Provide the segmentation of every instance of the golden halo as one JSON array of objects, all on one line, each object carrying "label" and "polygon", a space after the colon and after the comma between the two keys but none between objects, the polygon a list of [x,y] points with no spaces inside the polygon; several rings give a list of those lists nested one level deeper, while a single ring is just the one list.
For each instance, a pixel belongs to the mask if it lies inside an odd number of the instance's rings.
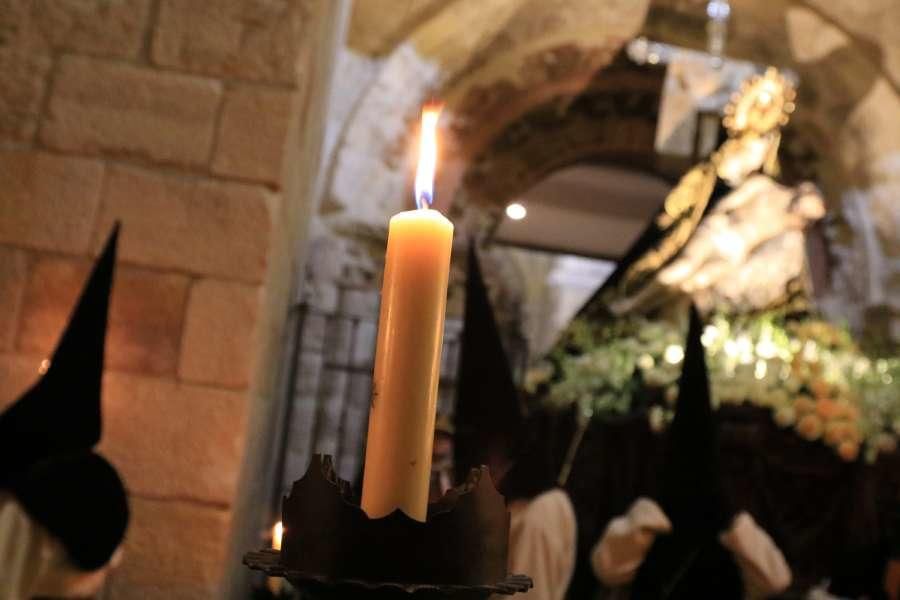
[{"label": "golden halo", "polygon": [[795,107],[794,101],[797,94],[793,86],[775,67],[769,67],[764,74],[751,77],[742,84],[740,90],[734,94],[724,110],[723,124],[731,136],[751,132],[761,135],[786,125]]}]

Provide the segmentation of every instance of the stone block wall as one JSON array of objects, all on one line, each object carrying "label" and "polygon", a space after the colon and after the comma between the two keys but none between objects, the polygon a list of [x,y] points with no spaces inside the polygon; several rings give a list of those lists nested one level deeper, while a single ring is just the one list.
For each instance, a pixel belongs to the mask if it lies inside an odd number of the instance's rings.
[{"label": "stone block wall", "polygon": [[295,173],[316,173],[318,156],[301,151],[317,146],[307,138],[320,132],[305,115],[318,93],[311,81],[324,77],[316,56],[334,23],[315,20],[337,4],[315,0],[198,2],[191,0],[0,0],[0,279],[0,410],[36,378],[39,362],[51,352],[91,264],[114,220],[122,221],[118,265],[111,308],[104,387],[104,437],[101,450],[121,472],[130,495],[133,516],[122,565],[112,574],[104,598],[191,599],[226,597],[235,537],[243,516],[235,512],[241,496],[242,469],[259,462],[259,438],[269,439],[280,320],[284,320],[297,241],[305,227],[306,189]]}]

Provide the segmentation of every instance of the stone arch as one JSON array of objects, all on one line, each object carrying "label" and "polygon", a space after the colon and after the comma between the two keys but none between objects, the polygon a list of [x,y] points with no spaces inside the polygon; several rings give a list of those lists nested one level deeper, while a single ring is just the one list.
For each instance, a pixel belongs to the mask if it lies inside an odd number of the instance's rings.
[{"label": "stone arch", "polygon": [[[453,195],[466,162],[510,122],[549,97],[580,90],[600,67],[607,63],[626,40],[638,32],[646,10],[646,2],[618,2],[619,10],[599,13],[589,0],[500,0],[488,3],[471,0],[457,0],[416,28],[384,58],[379,59],[378,72],[353,109],[333,153],[323,203],[333,212],[343,212],[354,206],[354,221],[375,225],[384,222],[384,216],[407,206],[406,192],[415,159],[404,150],[422,102],[436,95],[446,100],[446,132],[438,199],[446,204]],[[361,197],[368,198],[364,207],[357,204]]]},{"label": "stone arch", "polygon": [[622,165],[637,171],[644,171],[674,181],[682,170],[689,166],[686,161],[664,167],[657,158],[654,146],[654,137],[664,73],[661,67],[634,65],[621,53],[574,96],[562,95],[551,98],[506,126],[490,143],[470,159],[458,193],[466,202],[495,213],[501,209],[506,201],[522,193],[553,172],[575,164],[587,162]]},{"label": "stone arch", "polygon": [[[607,1],[602,8],[588,0],[500,0],[491,3],[458,0],[422,10],[415,23],[397,34],[371,61],[371,74],[334,143],[322,202],[331,218],[364,226],[375,238],[382,236],[389,215],[407,206],[414,158],[406,151],[421,103],[434,95],[447,100],[442,168],[438,183],[438,204],[445,210],[460,189],[462,202],[480,202],[497,189],[477,183],[486,171],[483,154],[499,160],[496,147],[521,124],[534,118],[534,112],[581,109],[578,97],[592,96],[615,69],[607,67],[625,41],[640,33],[689,46],[702,45],[704,1],[696,0]],[[733,16],[729,55],[791,67],[802,76],[800,103],[790,128],[799,154],[809,153],[809,168],[822,184],[833,208],[839,208],[846,189],[866,190],[899,177],[873,168],[879,157],[900,151],[900,124],[889,122],[900,108],[900,40],[883,24],[882,12],[894,10],[878,2],[874,8],[860,7],[850,0],[777,0],[764,6],[750,0],[732,0]],[[556,162],[532,163],[531,179],[567,161],[602,159],[610,154],[585,142]],[[896,234],[878,240],[892,264]],[[667,16],[677,15],[678,31],[662,28]]]},{"label": "stone arch", "polygon": [[[378,63],[378,73],[354,109],[333,156],[326,201],[338,211],[351,206],[364,192],[371,198],[362,211],[391,211],[405,204],[404,193],[411,169],[410,158],[402,151],[421,103],[435,94],[447,100],[449,129],[446,144],[451,162],[466,161],[490,143],[506,125],[553,97],[577,95],[625,41],[640,31],[648,5],[629,6],[616,2],[602,11],[587,1],[547,2],[543,10],[526,0],[488,3],[457,0],[420,23]],[[878,44],[856,32],[860,28],[846,10],[811,0],[797,3],[784,0],[763,10],[743,0],[734,3],[736,23],[740,26],[733,42],[739,55],[755,52],[754,58],[792,66],[811,82],[802,87],[816,108],[807,110],[802,100],[797,120],[809,134],[811,144],[825,148],[837,144],[834,130],[859,101],[848,89],[834,90],[828,79],[833,71],[855,66],[872,74],[873,85],[881,83],[896,97],[898,75],[887,68],[898,61],[884,62]],[[609,21],[628,24],[611,37],[601,21],[575,26],[577,14],[620,14]],[[650,13],[676,6],[690,17],[702,11],[702,2],[653,1]],[[865,180],[867,176],[856,164],[834,160],[846,174],[837,176],[836,189],[847,179]],[[829,31],[820,41],[803,48],[788,48],[791,34],[809,43],[807,31]],[[866,140],[852,127],[845,142],[865,146]],[[447,174],[449,192],[458,185],[459,165]],[[767,27],[786,36],[761,34]],[[828,57],[840,46],[849,51]],[[564,12],[562,16],[552,15],[553,9]],[[695,44],[697,39],[675,40]],[[868,157],[869,150],[854,153]],[[865,109],[859,119],[867,121]],[[523,41],[523,31],[532,37]]]}]

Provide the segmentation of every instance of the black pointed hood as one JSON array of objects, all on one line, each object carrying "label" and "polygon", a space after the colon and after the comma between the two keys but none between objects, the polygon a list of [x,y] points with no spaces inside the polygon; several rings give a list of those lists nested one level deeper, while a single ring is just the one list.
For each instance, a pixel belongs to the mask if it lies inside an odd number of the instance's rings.
[{"label": "black pointed hood", "polygon": [[46,370],[39,380],[0,416],[0,488],[11,491],[30,515],[61,540],[76,566],[90,571],[104,565],[121,542],[128,519],[128,510],[124,487],[114,468],[91,450],[101,438],[101,391],[108,312],[119,228],[116,224],[85,285]]},{"label": "black pointed hood", "polygon": [[719,470],[717,429],[710,396],[709,380],[704,350],[701,340],[703,324],[695,307],[691,305],[689,330],[687,336],[675,415],[668,432],[666,462],[662,475],[659,499],[662,507],[674,524],[682,520],[692,523],[692,527],[708,525],[719,532],[723,520],[729,517],[722,492]]},{"label": "black pointed hood", "polygon": [[460,364],[458,374],[455,420],[456,434],[454,447],[456,474],[462,481],[471,468],[484,464],[493,464],[492,459],[509,452],[521,419],[521,413],[517,390],[483,277],[474,242],[469,248],[464,327],[462,335]]},{"label": "black pointed hood", "polygon": [[119,229],[116,225],[94,267],[65,329],[50,359],[49,367],[40,379],[14,404],[0,416],[0,481],[44,458],[57,454],[90,449],[99,442],[101,433],[100,399],[108,309]]},{"label": "black pointed hood", "polygon": [[718,535],[727,528],[733,513],[725,499],[719,473],[716,425],[710,401],[709,384],[704,351],[701,341],[703,325],[696,310],[692,305],[675,416],[668,433],[666,460],[660,476],[660,490],[656,499],[672,524],[672,532],[657,537],[640,568],[632,588],[633,597],[648,600],[687,600],[697,598],[716,598],[720,600],[737,600],[743,596],[742,578],[733,558],[718,542]]}]

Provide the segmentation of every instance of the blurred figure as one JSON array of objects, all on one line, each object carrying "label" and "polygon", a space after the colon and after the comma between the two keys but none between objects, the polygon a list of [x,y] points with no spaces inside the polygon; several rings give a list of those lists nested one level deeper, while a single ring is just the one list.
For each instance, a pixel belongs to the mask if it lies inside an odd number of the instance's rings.
[{"label": "blurred figure", "polygon": [[529,575],[535,584],[528,593],[517,596],[527,600],[561,600],[565,597],[574,572],[577,550],[577,522],[574,508],[567,492],[557,486],[557,476],[544,444],[538,443],[541,435],[534,433],[523,440],[513,462],[502,478],[499,489],[506,499],[510,514],[509,572]]},{"label": "blurred figure", "polygon": [[668,434],[666,463],[660,476],[661,484],[657,499],[638,498],[625,514],[611,521],[592,553],[592,566],[598,578],[612,589],[630,585],[629,597],[642,600],[714,598],[720,600],[765,598],[785,591],[791,583],[791,573],[783,555],[771,538],[746,512],[735,513],[727,501],[719,480],[718,447],[701,336],[703,326],[696,309],[691,306],[690,324],[675,416]]},{"label": "blurred figure", "polygon": [[89,597],[99,592],[109,568],[117,563],[129,515],[125,489],[115,469],[92,449],[100,440],[102,419],[100,399],[108,305],[116,253],[117,227],[107,242],[49,363],[42,365],[42,377],[0,416],[0,600],[24,600],[36,597]]},{"label": "blurred figure", "polygon": [[454,453],[454,428],[451,420],[446,414],[441,414],[436,418],[432,456],[432,467],[429,495],[429,502],[433,502],[439,499],[450,489],[455,485],[453,477],[454,469],[453,457]]}]

